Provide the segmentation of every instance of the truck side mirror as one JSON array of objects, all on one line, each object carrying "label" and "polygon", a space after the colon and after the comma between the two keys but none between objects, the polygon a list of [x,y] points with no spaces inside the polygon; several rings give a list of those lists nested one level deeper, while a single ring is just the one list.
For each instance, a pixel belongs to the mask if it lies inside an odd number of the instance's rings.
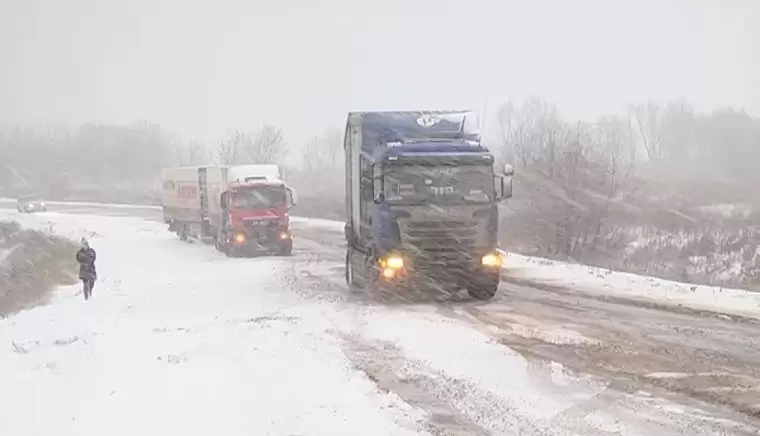
[{"label": "truck side mirror", "polygon": [[502,200],[508,199],[512,197],[513,193],[513,185],[512,176],[506,177],[501,177],[502,189]]},{"label": "truck side mirror", "polygon": [[504,175],[509,177],[513,176],[514,172],[514,170],[513,166],[509,164],[505,164],[503,170]]},{"label": "truck side mirror", "polygon": [[373,191],[372,189],[373,196],[373,200],[375,204],[378,204],[382,203],[384,199],[384,195],[383,190],[381,184],[381,179],[379,178],[375,178],[373,182]]},{"label": "truck side mirror", "polygon": [[[372,188],[374,203],[378,204],[384,201],[384,178],[382,174],[377,174],[379,175],[374,175],[372,182]],[[375,166],[373,163],[372,167],[373,175],[375,171]]]},{"label": "truck side mirror", "polygon": [[496,201],[502,201],[512,197],[512,178],[505,176],[494,176],[494,179],[496,191]]},{"label": "truck side mirror", "polygon": [[220,199],[220,206],[222,210],[227,210],[228,206],[228,200],[229,192],[225,192],[221,194]]},{"label": "truck side mirror", "polygon": [[286,187],[286,196],[287,208],[291,208],[295,206],[297,201],[297,194],[295,189],[290,187]]}]

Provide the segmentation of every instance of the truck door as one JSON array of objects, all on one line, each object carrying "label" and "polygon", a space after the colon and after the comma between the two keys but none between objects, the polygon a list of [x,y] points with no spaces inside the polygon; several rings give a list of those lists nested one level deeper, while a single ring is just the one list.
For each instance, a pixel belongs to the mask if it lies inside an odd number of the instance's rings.
[{"label": "truck door", "polygon": [[373,167],[370,161],[361,155],[360,162],[359,205],[359,230],[358,234],[360,241],[360,245],[366,248],[368,240],[371,240],[373,234],[372,229],[372,212],[374,208],[374,184]]},{"label": "truck door", "polygon": [[210,232],[209,213],[209,206],[208,197],[209,193],[207,179],[207,168],[199,168],[198,174],[200,207],[201,215],[201,234],[208,237]]}]

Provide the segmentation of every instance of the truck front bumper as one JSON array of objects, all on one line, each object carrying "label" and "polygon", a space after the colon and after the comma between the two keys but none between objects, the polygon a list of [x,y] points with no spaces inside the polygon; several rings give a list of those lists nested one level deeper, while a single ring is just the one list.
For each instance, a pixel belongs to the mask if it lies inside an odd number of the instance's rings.
[{"label": "truck front bumper", "polygon": [[391,286],[432,286],[445,289],[464,288],[484,282],[498,282],[504,257],[502,253],[495,250],[486,253],[453,260],[433,260],[416,258],[401,254],[388,254],[379,258],[375,270],[378,284]]},{"label": "truck front bumper", "polygon": [[292,236],[288,229],[272,231],[262,233],[249,233],[239,232],[233,233],[228,244],[229,249],[232,253],[240,255],[247,254],[256,254],[274,252],[290,252],[292,249]]}]

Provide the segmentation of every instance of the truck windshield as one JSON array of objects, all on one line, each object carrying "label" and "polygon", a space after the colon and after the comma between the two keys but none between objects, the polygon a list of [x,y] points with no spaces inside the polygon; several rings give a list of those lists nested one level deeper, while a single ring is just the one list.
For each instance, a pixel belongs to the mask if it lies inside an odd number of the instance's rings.
[{"label": "truck windshield", "polygon": [[394,165],[386,167],[384,172],[385,180],[385,198],[387,202],[395,204],[455,204],[488,203],[494,201],[494,192],[493,171],[491,165],[438,166],[422,165]]},{"label": "truck windshield", "polygon": [[286,195],[283,186],[262,186],[260,187],[252,187],[238,190],[233,193],[231,201],[233,207],[243,209],[257,209],[270,208],[282,206],[286,203]]}]

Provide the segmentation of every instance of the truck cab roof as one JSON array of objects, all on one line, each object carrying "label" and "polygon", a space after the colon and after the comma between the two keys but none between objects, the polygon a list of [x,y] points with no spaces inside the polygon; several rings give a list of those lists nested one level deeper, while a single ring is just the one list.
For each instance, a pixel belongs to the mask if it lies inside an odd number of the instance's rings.
[{"label": "truck cab roof", "polygon": [[286,184],[283,180],[279,179],[267,178],[263,178],[259,179],[250,179],[243,181],[231,181],[228,186],[231,188],[258,187],[271,186],[273,187],[280,186],[284,187]]},{"label": "truck cab roof", "polygon": [[467,140],[480,141],[480,129],[477,115],[472,110],[449,110],[445,111],[397,111],[375,112],[349,112],[349,123],[361,125],[362,130],[366,133],[371,133],[389,143],[396,142],[406,142],[418,140]]},{"label": "truck cab roof", "polygon": [[348,118],[349,126],[358,127],[361,134],[362,153],[372,156],[374,160],[385,160],[391,158],[405,156],[417,156],[456,155],[469,156],[477,154],[488,154],[488,149],[481,144],[478,117],[472,110],[446,110],[442,111],[396,111],[374,112],[350,112]]},{"label": "truck cab roof", "polygon": [[251,165],[235,165],[227,167],[227,179],[230,183],[235,182],[243,182],[252,178],[268,180],[279,180],[283,179],[279,166],[275,164],[253,164]]}]

